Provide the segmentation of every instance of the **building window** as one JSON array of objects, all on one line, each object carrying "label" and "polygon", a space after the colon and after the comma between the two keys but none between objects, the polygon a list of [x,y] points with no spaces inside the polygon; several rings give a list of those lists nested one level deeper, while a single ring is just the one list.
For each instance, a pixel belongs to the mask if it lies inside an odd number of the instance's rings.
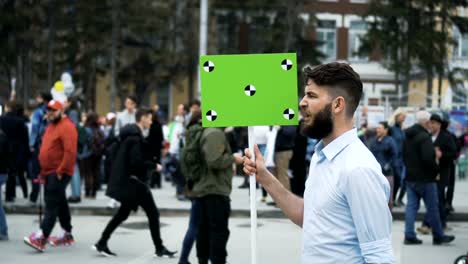
[{"label": "building window", "polygon": [[332,20],[318,20],[317,34],[318,48],[325,56],[327,60],[332,60],[336,59],[336,21]]},{"label": "building window", "polygon": [[453,58],[455,59],[468,58],[468,33],[462,34],[457,27],[454,27],[453,34],[454,41],[453,54]]},{"label": "building window", "polygon": [[362,43],[362,39],[367,32],[368,28],[368,24],[364,21],[360,20],[356,21],[351,21],[350,24],[348,33],[349,31],[348,59],[351,61],[367,61],[369,57],[362,55],[358,55],[357,53]]}]

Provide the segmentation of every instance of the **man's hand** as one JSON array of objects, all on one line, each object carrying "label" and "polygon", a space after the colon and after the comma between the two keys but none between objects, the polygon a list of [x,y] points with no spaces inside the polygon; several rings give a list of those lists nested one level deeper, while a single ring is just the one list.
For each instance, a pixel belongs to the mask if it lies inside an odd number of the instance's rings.
[{"label": "man's hand", "polygon": [[162,168],[161,164],[156,164],[156,172],[161,172],[162,170]]},{"label": "man's hand", "polygon": [[255,156],[256,160],[255,162],[251,159],[252,155],[249,149],[245,149],[245,155],[243,158],[244,167],[243,169],[246,174],[250,176],[254,174],[256,174],[257,180],[261,183],[263,182],[265,178],[268,173],[268,171],[265,165],[265,162],[259,150],[257,145],[255,145],[254,148]]},{"label": "man's hand", "polygon": [[62,180],[63,176],[64,175],[58,174],[57,173],[57,178],[60,180]]},{"label": "man's hand", "polygon": [[244,160],[244,159],[241,154],[237,153],[234,153],[233,155],[236,165],[240,165],[243,164]]}]

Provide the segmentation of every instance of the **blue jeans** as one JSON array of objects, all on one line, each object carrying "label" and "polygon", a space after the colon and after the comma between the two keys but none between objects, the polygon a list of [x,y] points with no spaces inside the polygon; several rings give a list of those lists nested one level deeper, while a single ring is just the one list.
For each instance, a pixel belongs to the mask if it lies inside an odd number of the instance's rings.
[{"label": "blue jeans", "polygon": [[2,202],[1,192],[2,186],[6,181],[8,177],[8,175],[6,174],[0,174],[0,236],[7,237],[8,235],[8,229],[6,220],[5,213]]},{"label": "blue jeans", "polygon": [[200,208],[200,203],[199,199],[195,198],[192,200],[192,204],[190,213],[189,226],[184,237],[183,244],[179,261],[179,264],[187,264],[191,249],[192,249],[193,245],[197,238],[199,228]]},{"label": "blue jeans", "polygon": [[78,162],[75,163],[74,171],[74,175],[72,176],[71,183],[71,191],[72,195],[71,196],[75,198],[80,198],[81,196],[81,180],[80,173],[78,165]]},{"label": "blue jeans", "polygon": [[441,237],[444,235],[439,214],[438,199],[438,192],[436,183],[427,183],[407,182],[407,203],[405,215],[405,239],[411,239],[416,238],[416,234],[414,230],[414,224],[416,219],[416,215],[419,208],[421,198],[422,198],[426,207],[427,213],[427,218],[432,228],[433,237]]}]

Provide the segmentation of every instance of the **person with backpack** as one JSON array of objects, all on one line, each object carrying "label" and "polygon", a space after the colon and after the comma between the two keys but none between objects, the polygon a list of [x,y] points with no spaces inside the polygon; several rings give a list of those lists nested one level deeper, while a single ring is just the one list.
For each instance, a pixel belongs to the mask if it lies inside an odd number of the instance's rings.
[{"label": "person with backpack", "polygon": [[84,128],[86,132],[86,142],[83,147],[83,151],[80,156],[80,171],[83,176],[85,183],[85,197],[95,199],[97,190],[100,170],[100,164],[105,147],[105,142],[104,133],[101,131],[99,123],[99,116],[95,113],[89,113],[86,118],[86,122]]},{"label": "person with backpack", "polygon": [[[192,184],[191,191],[195,197],[199,207],[198,229],[197,242],[197,255],[200,264],[206,264],[210,261],[215,264],[222,263],[226,263],[227,252],[226,247],[230,232],[228,226],[230,211],[230,194],[232,190],[232,179],[233,175],[232,168],[233,163],[242,164],[243,160],[242,155],[232,153],[229,143],[223,130],[218,128],[211,128],[203,129],[199,123],[195,125],[191,126],[186,137],[187,141],[182,155],[184,171],[187,175],[189,188]],[[195,207],[194,214],[194,221],[197,213]],[[192,220],[192,231],[194,225]]]},{"label": "person with backpack", "polygon": [[[44,179],[45,211],[44,217],[39,230],[24,238],[26,244],[40,252],[43,252],[47,241],[56,246],[63,245],[70,245],[74,243],[74,239],[71,233],[72,229],[70,212],[68,202],[66,196],[66,189],[74,172],[74,166],[76,161],[77,147],[77,131],[72,121],[64,115],[64,108],[61,102],[52,99],[47,106],[47,117],[50,123],[45,131],[39,154],[39,158],[41,169],[40,176]],[[58,218],[63,231],[59,237],[49,237],[57,219]]]},{"label": "person with backpack", "polygon": [[146,182],[147,172],[147,168],[161,168],[150,159],[144,156],[145,152],[143,151],[145,142],[143,135],[143,131],[149,129],[152,123],[152,110],[144,108],[139,108],[136,113],[136,124],[124,126],[119,133],[120,140],[113,145],[113,149],[111,157],[112,162],[111,167],[112,171],[109,181],[106,195],[120,202],[121,206],[105,228],[99,240],[93,247],[96,251],[105,256],[116,256],[116,254],[109,250],[107,243],[112,234],[119,225],[126,220],[132,211],[136,211],[139,206],[143,208],[148,218],[150,230],[153,242],[155,246],[155,255],[159,257],[165,256],[169,257],[173,257],[176,252],[169,251],[163,244],[160,232],[159,212],[155,203],[150,189]]}]

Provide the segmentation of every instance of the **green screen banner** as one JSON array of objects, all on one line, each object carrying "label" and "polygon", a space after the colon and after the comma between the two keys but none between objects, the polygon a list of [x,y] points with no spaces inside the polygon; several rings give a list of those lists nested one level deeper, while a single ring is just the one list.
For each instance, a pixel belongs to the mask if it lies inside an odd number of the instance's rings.
[{"label": "green screen banner", "polygon": [[231,127],[274,125],[298,125],[298,119],[297,66],[295,53],[283,53],[279,54],[220,55],[200,56],[200,68],[203,127]]}]

